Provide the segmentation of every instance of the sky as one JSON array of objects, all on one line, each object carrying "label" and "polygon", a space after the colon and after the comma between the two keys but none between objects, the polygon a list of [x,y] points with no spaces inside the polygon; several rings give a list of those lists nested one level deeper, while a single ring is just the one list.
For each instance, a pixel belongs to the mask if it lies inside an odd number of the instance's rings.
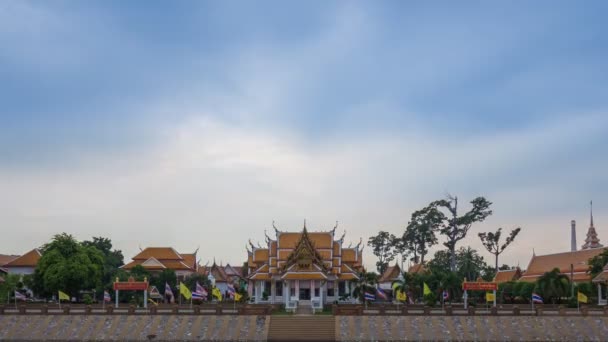
[{"label": "sky", "polygon": [[[574,1],[387,1],[152,1],[40,1],[4,0],[0,8],[0,254],[22,254],[49,241],[54,234],[67,232],[82,240],[97,236],[109,237],[128,260],[146,246],[171,246],[182,253],[197,251],[201,264],[214,261],[239,265],[246,259],[246,241],[264,243],[265,230],[272,236],[272,221],[283,231],[300,231],[305,219],[309,230],[330,230],[339,220],[338,233],[346,232],[346,243],[365,241],[381,229],[401,236],[413,212],[449,194],[458,196],[464,212],[468,201],[482,195],[492,202],[493,216],[475,225],[459,246],[472,246],[491,263],[492,256],[482,248],[477,233],[522,227],[521,233],[498,261],[525,268],[533,255],[570,251],[570,220],[577,220],[578,246],[582,245],[589,222],[589,201],[594,200],[594,221],[601,242],[608,243],[608,42],[605,1],[585,1],[584,6]],[[365,246],[365,265],[374,270],[376,259]]]}]

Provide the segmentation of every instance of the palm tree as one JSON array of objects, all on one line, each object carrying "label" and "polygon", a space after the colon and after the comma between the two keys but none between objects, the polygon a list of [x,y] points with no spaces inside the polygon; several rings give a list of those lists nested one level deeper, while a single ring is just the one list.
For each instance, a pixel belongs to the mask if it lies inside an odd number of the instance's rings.
[{"label": "palm tree", "polygon": [[355,286],[352,292],[352,296],[362,301],[364,300],[364,295],[366,291],[374,292],[375,288],[374,286],[377,282],[377,277],[376,273],[370,272],[360,272],[358,275],[359,279],[355,282]]},{"label": "palm tree", "polygon": [[569,279],[567,275],[561,274],[559,268],[554,268],[552,271],[544,273],[537,281],[537,286],[544,298],[550,298],[555,305],[556,298],[558,303],[560,303],[562,297],[567,297],[568,293],[569,285]]}]

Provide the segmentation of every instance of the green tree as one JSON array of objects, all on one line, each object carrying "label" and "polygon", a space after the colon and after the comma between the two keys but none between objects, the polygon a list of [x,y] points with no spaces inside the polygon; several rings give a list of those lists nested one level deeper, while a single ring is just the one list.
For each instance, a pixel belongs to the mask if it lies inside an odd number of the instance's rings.
[{"label": "green tree", "polygon": [[[159,273],[153,274],[150,279],[150,284],[154,286],[158,289],[164,288],[165,284],[168,283],[175,288],[177,283],[177,277],[175,271],[170,269],[165,269]],[[188,285],[187,279],[183,282],[191,289],[194,288]]]},{"label": "green tree", "polygon": [[458,197],[448,196],[448,199],[436,201],[430,204],[437,207],[446,209],[450,216],[445,219],[440,229],[440,233],[446,236],[447,240],[444,244],[450,252],[450,271],[456,271],[456,246],[459,241],[465,238],[473,223],[484,221],[488,216],[492,214],[492,210],[489,209],[492,203],[488,201],[483,197],[477,197],[471,201],[472,209],[463,215],[458,217]]},{"label": "green tree", "polygon": [[470,281],[474,281],[483,274],[484,269],[487,265],[484,260],[482,256],[480,256],[476,250],[469,247],[461,247],[457,252],[457,258],[456,258],[458,274],[462,277]]},{"label": "green tree", "polygon": [[141,265],[136,265],[129,271],[129,275],[133,277],[136,281],[143,281],[146,277],[149,281],[151,278],[151,273],[147,270]]},{"label": "green tree", "polygon": [[93,237],[91,241],[86,240],[82,242],[83,246],[96,248],[104,255],[104,265],[103,274],[101,282],[104,287],[110,287],[114,281],[115,275],[120,266],[124,265],[124,258],[122,252],[119,250],[112,249],[113,247],[111,240],[103,237]]},{"label": "green tree", "polygon": [[63,234],[55,235],[51,242],[42,247],[42,255],[39,261],[34,274],[35,283],[42,291],[41,293],[46,295],[55,294],[60,290],[69,294],[69,295],[76,296],[80,290],[87,290],[95,288],[100,285],[104,267],[104,259],[103,255],[97,248],[90,246],[85,246],[74,239],[73,235]]},{"label": "green tree", "polygon": [[442,223],[446,218],[444,214],[438,210],[436,205],[430,205],[413,213],[403,236],[403,245],[408,247],[414,255],[416,263],[418,260],[417,256],[420,256],[420,263],[424,263],[424,259],[427,253],[429,248],[438,243],[436,232],[440,227]]},{"label": "green tree", "polygon": [[368,246],[372,247],[372,253],[377,256],[378,260],[376,263],[377,269],[379,274],[383,274],[386,269],[388,265],[395,257],[395,251],[393,247],[393,243],[395,239],[395,236],[385,231],[380,231],[378,235],[370,237],[368,241]]},{"label": "green tree", "polygon": [[3,276],[5,282],[0,282],[0,303],[4,304],[11,300],[14,296],[14,291],[22,288],[21,276],[17,274],[8,274]]},{"label": "green tree", "polygon": [[352,296],[359,299],[362,303],[364,300],[364,295],[366,291],[374,292],[375,290],[374,286],[377,282],[377,274],[372,272],[361,272],[358,274],[359,278],[355,283],[352,292]]},{"label": "green tree", "polygon": [[505,242],[501,244],[500,240],[502,228],[498,228],[496,232],[479,233],[478,235],[482,243],[487,250],[495,256],[495,271],[497,272],[499,268],[498,265],[498,258],[501,253],[513,242],[515,238],[522,229],[519,227],[511,231]]},{"label": "green tree", "polygon": [[589,269],[588,273],[590,273],[592,279],[595,278],[598,274],[602,272],[604,267],[608,264],[608,248],[607,248],[602,251],[602,253],[597,255],[589,260]]},{"label": "green tree", "polygon": [[569,279],[567,275],[561,274],[558,268],[554,268],[552,271],[544,273],[537,281],[538,288],[542,295],[545,300],[550,299],[554,304],[556,301],[560,304],[563,297],[568,297],[569,293]]}]

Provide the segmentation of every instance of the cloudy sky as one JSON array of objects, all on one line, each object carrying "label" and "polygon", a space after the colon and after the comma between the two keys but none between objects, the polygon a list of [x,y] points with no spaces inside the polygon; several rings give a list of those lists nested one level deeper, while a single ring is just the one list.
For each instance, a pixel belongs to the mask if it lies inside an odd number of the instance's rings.
[{"label": "cloudy sky", "polygon": [[[472,2],[356,1],[255,2],[215,1],[146,2],[6,1],[0,3],[0,254],[21,254],[48,241],[55,233],[68,232],[81,239],[107,235],[129,260],[142,246],[172,246],[185,253],[199,248],[202,265],[213,258],[238,265],[244,261],[247,239],[263,243],[265,228],[270,232],[273,219],[281,230],[301,230],[305,218],[310,230],[328,230],[339,220],[339,232],[347,231],[346,243],[366,239],[381,229],[400,235],[412,212],[449,193],[459,196],[462,203],[481,195],[493,202],[494,216],[475,226],[461,245],[471,245],[489,259],[477,236],[478,232],[519,227],[524,229],[500,261],[526,267],[534,248],[537,254],[569,250],[570,219],[578,221],[578,244],[582,245],[589,222],[589,200],[594,200],[595,221],[601,241],[608,244],[608,67],[607,2],[539,1]],[[366,246],[366,264],[373,269],[374,259]]]}]

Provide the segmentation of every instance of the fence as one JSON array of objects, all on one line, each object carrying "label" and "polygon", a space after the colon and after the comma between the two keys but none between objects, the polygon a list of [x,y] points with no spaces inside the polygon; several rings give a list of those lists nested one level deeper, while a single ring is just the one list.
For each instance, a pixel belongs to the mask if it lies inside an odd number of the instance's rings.
[{"label": "fence", "polygon": [[57,305],[38,305],[0,306],[0,315],[14,314],[23,315],[68,315],[72,314],[81,315],[87,315],[91,314],[96,315],[147,315],[168,314],[173,315],[177,314],[182,315],[268,315],[273,311],[278,310],[277,305],[239,305],[235,306],[231,305],[196,305],[190,306],[180,305],[167,305],[151,306],[146,309],[142,308],[138,308],[132,305],[116,308],[114,306],[84,305],[71,305],[67,304],[60,307]]}]

